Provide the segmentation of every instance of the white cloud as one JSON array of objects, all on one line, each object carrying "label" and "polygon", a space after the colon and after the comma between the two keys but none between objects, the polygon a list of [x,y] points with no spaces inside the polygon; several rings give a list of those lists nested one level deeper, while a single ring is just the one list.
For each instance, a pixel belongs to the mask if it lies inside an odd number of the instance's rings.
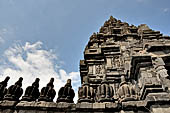
[{"label": "white cloud", "polygon": [[169,12],[169,8],[164,8],[163,11],[165,13]]},{"label": "white cloud", "polygon": [[5,42],[4,37],[4,35],[8,33],[8,30],[5,28],[1,28],[0,31],[0,44],[3,44]]},{"label": "white cloud", "polygon": [[[32,84],[32,83],[35,79],[36,78],[40,78],[40,89],[45,86],[49,81],[51,77],[54,77],[55,78],[55,82],[54,84],[56,92],[58,93],[59,88],[65,85],[67,79],[71,78],[72,80],[72,84],[75,91],[76,96],[74,100],[76,102],[78,98],[77,93],[78,86],[80,85],[80,81],[79,72],[74,72],[68,73],[63,69],[59,68],[55,68],[60,64],[56,64],[57,60],[57,58],[55,54],[54,54],[52,50],[44,50],[42,47],[43,43],[39,41],[31,45],[29,42],[26,42],[24,46],[20,45],[21,44],[16,44],[8,49],[4,52],[4,59],[5,57],[7,61],[6,62],[4,65],[0,65],[0,74],[2,75],[0,79],[2,81],[6,76],[10,76],[10,81],[9,79],[8,86],[9,86],[17,81],[19,77],[23,77],[23,89]],[[55,100],[53,101],[56,101],[56,97]]]}]

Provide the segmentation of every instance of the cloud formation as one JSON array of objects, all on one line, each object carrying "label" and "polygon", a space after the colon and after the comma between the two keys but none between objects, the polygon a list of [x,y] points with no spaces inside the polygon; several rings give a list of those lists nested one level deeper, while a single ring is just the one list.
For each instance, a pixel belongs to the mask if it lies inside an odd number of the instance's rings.
[{"label": "cloud formation", "polygon": [[[9,79],[8,86],[9,86],[13,84],[17,81],[19,77],[23,77],[23,89],[25,90],[26,87],[32,84],[32,83],[35,79],[36,78],[40,78],[40,89],[45,86],[49,81],[51,77],[52,77],[56,78],[54,84],[56,92],[58,92],[59,88],[65,85],[67,79],[71,78],[72,80],[72,85],[75,91],[76,96],[74,100],[76,101],[78,97],[77,95],[77,91],[78,87],[80,84],[80,79],[79,72],[73,72],[67,73],[64,69],[55,67],[59,67],[57,56],[54,54],[52,50],[47,50],[43,49],[43,43],[39,41],[31,45],[29,42],[24,43],[26,44],[24,45],[16,44],[11,47],[5,51],[3,57],[4,63],[0,65],[0,75],[1,73],[0,81],[2,81],[6,76],[10,76],[10,81]],[[56,97],[55,100],[53,101],[56,101]]]},{"label": "cloud formation", "polygon": [[1,30],[0,28],[0,44],[3,44],[5,42],[4,37],[4,36],[7,32],[8,30],[6,28],[2,28]]},{"label": "cloud formation", "polygon": [[164,8],[163,11],[165,13],[169,12],[169,8]]}]

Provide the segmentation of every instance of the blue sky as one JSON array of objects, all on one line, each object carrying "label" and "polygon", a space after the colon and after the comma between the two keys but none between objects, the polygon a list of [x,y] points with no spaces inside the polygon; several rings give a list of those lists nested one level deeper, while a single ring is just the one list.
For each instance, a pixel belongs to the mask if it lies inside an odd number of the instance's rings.
[{"label": "blue sky", "polygon": [[[79,77],[79,63],[80,59],[83,59],[83,52],[91,34],[94,32],[98,32],[99,29],[103,24],[111,15],[116,18],[134,25],[144,24],[148,24],[149,27],[155,30],[159,30],[162,33],[166,35],[170,35],[170,0],[0,0],[0,67],[2,78],[8,75],[15,78],[21,76],[30,78],[34,79],[36,77],[44,78],[48,76],[54,76],[61,82],[61,86],[65,83],[65,79],[69,78],[73,78],[74,88],[75,88],[79,85],[78,81]],[[45,72],[42,70],[49,69],[49,71]],[[27,80],[28,85],[32,81]],[[45,73],[47,75],[37,75]],[[48,81],[44,80],[43,84]],[[38,73],[36,69],[40,69]],[[46,61],[47,63],[40,64]]]}]

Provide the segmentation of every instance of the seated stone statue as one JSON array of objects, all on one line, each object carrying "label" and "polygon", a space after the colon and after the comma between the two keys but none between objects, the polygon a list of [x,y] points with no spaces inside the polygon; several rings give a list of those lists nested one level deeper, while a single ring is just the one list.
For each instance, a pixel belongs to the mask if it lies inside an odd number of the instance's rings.
[{"label": "seated stone statue", "polygon": [[73,88],[72,90],[71,79],[68,79],[66,85],[63,87],[61,87],[58,93],[57,103],[58,102],[62,102],[73,103],[73,99],[75,95]]},{"label": "seated stone statue", "polygon": [[0,99],[1,101],[4,97],[4,96],[7,92],[7,87],[6,89],[7,83],[10,78],[11,77],[7,76],[4,81],[0,82]]},{"label": "seated stone statue", "polygon": [[8,88],[7,93],[4,98],[4,100],[17,101],[19,101],[19,99],[23,93],[23,89],[20,87],[22,87],[22,83],[23,79],[21,76],[18,81],[13,85]]},{"label": "seated stone statue", "polygon": [[41,91],[40,96],[38,100],[41,101],[43,101],[52,102],[56,94],[55,90],[52,88],[54,88],[53,81],[54,83],[54,78],[51,78],[50,82],[46,85],[48,86],[42,88]]},{"label": "seated stone statue", "polygon": [[85,81],[82,85],[82,87],[79,87],[78,96],[79,96],[78,103],[85,102],[89,102],[90,103],[94,102],[94,91],[92,87],[90,85],[88,80],[89,80],[87,76],[85,79]]},{"label": "seated stone statue", "polygon": [[121,82],[119,86],[118,92],[119,102],[121,102],[133,100],[137,100],[137,96],[135,88],[133,85],[130,85],[126,82],[125,77],[126,76],[121,76]]},{"label": "seated stone statue", "polygon": [[114,101],[113,96],[114,92],[113,94],[113,87],[111,86],[110,85],[106,78],[105,76],[101,83],[102,84],[97,87],[96,100],[99,102],[113,102]]},{"label": "seated stone statue", "polygon": [[37,100],[40,95],[39,90],[39,83],[40,79],[38,78],[36,78],[35,82],[31,85],[33,86],[28,86],[26,89],[25,94],[22,98],[22,101],[36,101],[36,98]]}]

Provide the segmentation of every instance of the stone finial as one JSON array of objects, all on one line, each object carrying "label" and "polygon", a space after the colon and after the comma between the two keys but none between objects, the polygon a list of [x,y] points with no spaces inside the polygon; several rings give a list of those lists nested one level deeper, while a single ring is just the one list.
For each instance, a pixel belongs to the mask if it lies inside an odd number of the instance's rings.
[{"label": "stone finial", "polygon": [[32,86],[28,86],[26,89],[25,94],[22,98],[22,101],[36,101],[36,98],[37,100],[40,95],[39,88],[39,83],[40,79],[38,78],[36,78],[35,82],[33,82]]},{"label": "stone finial", "polygon": [[4,98],[4,100],[18,101],[19,101],[19,99],[23,93],[23,89],[20,87],[22,87],[22,83],[23,79],[21,76],[18,81],[13,85],[8,88],[7,93]]},{"label": "stone finial", "polygon": [[137,100],[137,96],[136,91],[133,85],[131,85],[127,83],[124,75],[122,75],[121,78],[121,82],[119,86],[119,88],[117,92],[118,92],[119,102],[122,102],[132,100]]},{"label": "stone finial", "polygon": [[143,34],[144,30],[145,31],[151,30],[152,31],[146,24],[142,24],[138,26],[138,32],[140,35]]},{"label": "stone finial", "polygon": [[101,86],[100,84],[97,88],[96,98],[98,102],[113,102],[114,101],[113,98],[113,88],[109,83],[107,80],[106,76],[104,76],[103,81],[102,79]]},{"label": "stone finial", "polygon": [[4,81],[0,82],[0,99],[1,101],[4,97],[4,96],[7,92],[7,87],[6,89],[7,83],[8,82],[10,78],[11,77],[7,76]]},{"label": "stone finial", "polygon": [[55,90],[52,88],[54,88],[53,81],[54,83],[54,78],[51,78],[49,84],[48,82],[47,86],[42,88],[41,91],[40,96],[38,100],[41,101],[43,101],[52,102],[56,94]]},{"label": "stone finial", "polygon": [[61,87],[58,93],[57,103],[58,102],[62,102],[73,103],[73,99],[75,95],[74,90],[72,88],[71,83],[71,79],[68,79],[67,82],[64,87]]},{"label": "stone finial", "polygon": [[79,96],[78,103],[85,102],[89,102],[90,103],[94,102],[94,91],[92,87],[90,86],[88,76],[87,78],[86,76],[85,81],[82,85],[82,87],[79,87],[78,96]]},{"label": "stone finial", "polygon": [[141,30],[149,30],[150,29],[146,24],[142,24],[137,27]]},{"label": "stone finial", "polygon": [[112,16],[111,15],[109,20],[112,22],[117,22],[117,19],[116,19]]}]

